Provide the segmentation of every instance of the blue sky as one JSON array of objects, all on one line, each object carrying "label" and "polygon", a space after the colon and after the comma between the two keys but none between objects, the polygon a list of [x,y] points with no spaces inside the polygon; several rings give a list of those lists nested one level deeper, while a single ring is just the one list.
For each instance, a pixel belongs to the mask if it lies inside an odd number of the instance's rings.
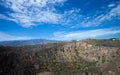
[{"label": "blue sky", "polygon": [[61,40],[72,40],[77,39],[75,40],[81,39],[94,38],[101,39],[114,38],[112,37],[120,38],[120,1],[118,0],[0,0],[0,41],[16,40],[35,39],[42,39]]}]

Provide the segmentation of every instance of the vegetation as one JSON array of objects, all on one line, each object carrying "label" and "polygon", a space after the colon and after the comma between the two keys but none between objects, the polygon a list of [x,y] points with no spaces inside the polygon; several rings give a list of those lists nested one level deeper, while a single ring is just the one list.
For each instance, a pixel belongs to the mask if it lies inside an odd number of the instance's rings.
[{"label": "vegetation", "polygon": [[[119,61],[120,55],[120,49],[118,45],[118,41],[108,40],[98,40],[88,39],[90,40],[82,41],[63,42],[57,43],[50,43],[42,45],[36,44],[38,45],[34,45],[16,46],[18,47],[12,46],[13,47],[7,46],[6,47],[2,46],[0,48],[0,75],[119,75],[120,71],[120,59]],[[92,46],[89,45],[91,44]]]}]

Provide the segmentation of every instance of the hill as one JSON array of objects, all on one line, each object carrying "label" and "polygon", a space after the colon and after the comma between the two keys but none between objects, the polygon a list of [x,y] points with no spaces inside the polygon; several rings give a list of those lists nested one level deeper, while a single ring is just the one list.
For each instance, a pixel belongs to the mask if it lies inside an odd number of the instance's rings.
[{"label": "hill", "polygon": [[33,45],[17,46],[1,46],[0,49],[0,64],[1,62],[0,69],[0,75],[119,75],[120,73],[120,49],[119,44],[120,46],[120,42],[118,39],[117,41],[113,40],[102,40],[88,39],[90,40],[76,41],[67,42],[53,43],[41,44]]}]

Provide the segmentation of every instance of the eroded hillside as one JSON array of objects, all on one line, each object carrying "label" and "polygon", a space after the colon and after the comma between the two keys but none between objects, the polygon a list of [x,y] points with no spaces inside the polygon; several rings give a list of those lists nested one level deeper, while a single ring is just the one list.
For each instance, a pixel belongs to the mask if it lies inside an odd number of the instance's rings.
[{"label": "eroded hillside", "polygon": [[[76,41],[68,42],[54,43],[50,43],[42,45],[29,45],[25,46],[9,47],[5,47],[1,46],[0,49],[0,64],[1,62],[0,69],[0,75],[119,75],[120,73],[120,50],[119,46],[120,44],[118,39],[118,41],[108,40],[105,41],[100,40],[96,42],[96,40],[87,40],[83,41]],[[110,41],[111,43],[105,43],[108,42],[109,42]],[[113,42],[113,44],[110,44],[112,43]],[[102,41],[102,43],[100,42]]]}]

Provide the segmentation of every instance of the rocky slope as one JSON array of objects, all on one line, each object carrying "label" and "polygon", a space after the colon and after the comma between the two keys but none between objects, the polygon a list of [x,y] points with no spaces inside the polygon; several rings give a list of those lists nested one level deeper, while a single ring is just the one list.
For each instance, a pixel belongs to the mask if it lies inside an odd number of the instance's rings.
[{"label": "rocky slope", "polygon": [[[42,45],[32,45],[13,47],[5,47],[1,46],[0,49],[0,64],[1,62],[0,69],[0,75],[119,75],[120,73],[120,49],[119,44],[120,46],[120,41],[106,40],[107,41],[99,40],[87,40],[83,41],[76,41],[68,42],[54,43],[50,43]],[[113,44],[107,43],[105,42],[111,42],[109,41],[113,42]],[[116,43],[118,44],[115,44]]]}]

